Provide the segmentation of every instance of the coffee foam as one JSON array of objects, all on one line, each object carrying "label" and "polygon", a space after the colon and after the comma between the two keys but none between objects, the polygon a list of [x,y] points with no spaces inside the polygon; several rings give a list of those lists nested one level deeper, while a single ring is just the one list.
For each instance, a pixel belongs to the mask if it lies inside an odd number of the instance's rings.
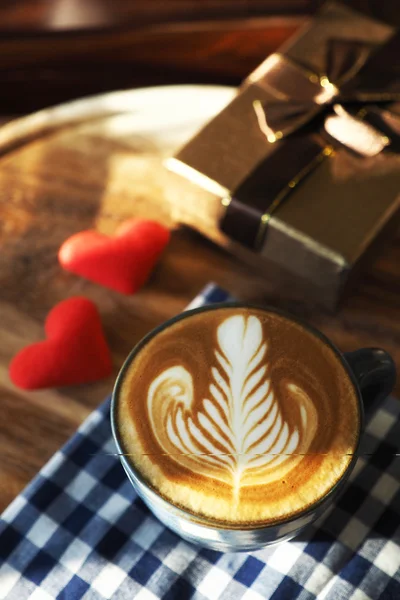
[{"label": "coffee foam", "polygon": [[190,511],[219,521],[235,523],[259,523],[282,519],[302,510],[317,501],[335,485],[349,465],[359,434],[359,414],[356,394],[345,370],[333,351],[321,340],[297,324],[279,315],[258,309],[221,308],[185,317],[162,331],[150,340],[136,356],[125,377],[120,393],[118,421],[124,452],[131,454],[129,459],[147,482],[168,500]]}]

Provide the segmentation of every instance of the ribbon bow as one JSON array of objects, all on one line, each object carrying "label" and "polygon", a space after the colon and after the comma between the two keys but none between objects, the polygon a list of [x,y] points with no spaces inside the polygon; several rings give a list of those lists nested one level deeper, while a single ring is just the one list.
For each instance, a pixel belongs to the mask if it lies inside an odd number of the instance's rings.
[{"label": "ribbon bow", "polygon": [[[271,144],[280,141],[275,152],[266,159],[235,192],[234,197],[225,198],[221,201],[227,210],[220,224],[222,231],[237,241],[254,249],[261,248],[270,218],[292,189],[322,161],[333,153],[336,146],[341,145],[363,157],[373,157],[389,146],[391,150],[397,152],[400,148],[400,119],[379,105],[400,100],[400,87],[398,74],[392,64],[393,58],[400,49],[400,37],[397,33],[390,42],[376,52],[373,46],[353,41],[333,40],[329,45],[324,74],[317,74],[280,53],[274,53],[246,80],[245,85],[255,85],[265,91],[268,99],[265,103],[254,100],[253,105],[260,129]],[[315,118],[326,114],[323,124]],[[258,194],[262,188],[262,197]]]},{"label": "ribbon bow", "polygon": [[[326,117],[324,127],[330,137],[363,156],[373,156],[379,153],[392,142],[386,130],[391,129],[387,122],[388,116],[381,114],[382,130],[378,124],[380,112],[375,108],[363,106],[367,104],[379,104],[400,99],[400,92],[394,91],[390,92],[369,90],[360,91],[351,83],[367,62],[373,48],[369,45],[348,41],[331,41],[327,55],[325,74],[319,75],[296,63],[284,55],[277,53],[273,54],[261,65],[262,73],[255,71],[249,80],[266,89],[276,100],[269,101],[263,105],[258,101],[254,101],[254,107],[260,127],[267,139],[271,143],[288,136],[311,121],[317,114],[332,107],[335,114]],[[362,104],[355,112],[348,112],[345,107],[348,103],[353,107]],[[393,135],[397,138],[398,134],[393,130]]]}]

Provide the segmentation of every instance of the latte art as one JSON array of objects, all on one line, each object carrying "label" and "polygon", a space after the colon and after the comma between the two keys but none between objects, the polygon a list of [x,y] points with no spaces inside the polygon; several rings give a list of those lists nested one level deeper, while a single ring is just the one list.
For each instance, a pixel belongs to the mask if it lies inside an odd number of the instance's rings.
[{"label": "latte art", "polygon": [[[162,372],[150,385],[147,400],[148,412],[153,429],[161,448],[178,462],[195,472],[224,481],[232,486],[234,497],[237,502],[240,486],[256,475],[262,475],[270,481],[281,478],[293,465],[293,453],[307,453],[311,444],[318,422],[317,412],[311,400],[302,389],[291,383],[287,384],[289,394],[298,405],[300,418],[297,426],[291,427],[284,417],[269,377],[269,365],[267,361],[268,344],[264,338],[260,320],[256,316],[245,317],[238,315],[227,318],[218,328],[214,367],[210,365],[210,376],[209,397],[202,400],[200,411],[194,411],[194,388],[192,375],[181,365],[171,367]],[[166,427],[158,427],[155,415],[161,415]]]},{"label": "latte art", "polygon": [[279,521],[302,511],[323,497],[339,481],[349,464],[359,436],[360,418],[356,392],[340,360],[328,345],[300,325],[277,314],[259,309],[222,307],[192,314],[188,313],[150,338],[135,355],[125,375],[119,391],[117,419],[122,448],[143,480],[166,499],[198,516],[222,523],[254,525]]}]

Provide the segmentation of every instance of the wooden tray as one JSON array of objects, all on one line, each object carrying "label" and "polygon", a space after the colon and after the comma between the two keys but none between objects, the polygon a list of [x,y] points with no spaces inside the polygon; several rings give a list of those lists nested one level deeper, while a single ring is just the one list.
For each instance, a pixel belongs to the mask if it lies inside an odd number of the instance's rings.
[{"label": "wooden tray", "polygon": [[[178,312],[212,279],[242,299],[265,300],[303,315],[329,336],[343,351],[367,345],[381,346],[391,352],[400,366],[400,238],[390,245],[373,264],[337,316],[309,310],[298,303],[292,289],[289,299],[284,300],[272,274],[265,280],[193,232],[176,229],[173,207],[174,194],[185,193],[183,188],[175,185],[161,165],[162,158],[181,144],[230,100],[235,92],[232,88],[213,86],[170,86],[108,94],[70,103],[11,122],[0,128],[0,315],[1,352],[0,362],[0,511],[75,429],[88,413],[111,391],[114,378],[94,384],[59,390],[24,392],[15,388],[8,378],[8,364],[13,355],[27,344],[43,339],[43,322],[48,311],[61,300],[73,295],[84,295],[94,300],[99,308],[113,356],[116,374],[128,352],[147,331]],[[121,221],[134,215],[155,218],[175,228],[171,244],[150,282],[135,296],[125,297],[62,271],[57,262],[57,249],[67,237],[80,230],[92,227],[110,234]]]}]

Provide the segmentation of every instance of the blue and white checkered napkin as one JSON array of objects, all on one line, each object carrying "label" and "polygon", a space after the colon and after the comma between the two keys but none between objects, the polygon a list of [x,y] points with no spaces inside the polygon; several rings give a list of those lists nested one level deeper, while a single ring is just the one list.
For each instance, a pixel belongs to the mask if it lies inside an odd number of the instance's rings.
[{"label": "blue and white checkered napkin", "polygon": [[[182,540],[163,526],[137,497],[116,456],[104,454],[116,451],[110,430],[109,399],[87,419],[75,435],[50,461],[24,491],[5,511],[0,521],[0,598],[15,600],[86,599],[184,600],[191,598],[198,600],[261,600],[265,599],[400,600],[400,459],[392,456],[400,444],[400,402],[389,398],[368,425],[363,447],[373,455],[360,458],[348,486],[334,507],[299,539],[252,553],[225,554],[196,547]],[[227,300],[227,293],[210,285],[191,306]]]}]

